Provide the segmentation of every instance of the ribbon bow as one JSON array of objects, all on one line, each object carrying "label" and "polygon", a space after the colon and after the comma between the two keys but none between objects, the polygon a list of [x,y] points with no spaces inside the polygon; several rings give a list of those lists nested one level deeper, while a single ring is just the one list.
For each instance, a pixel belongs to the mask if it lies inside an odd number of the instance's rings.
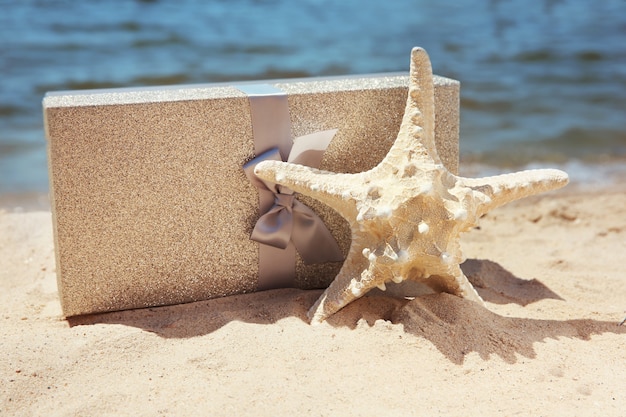
[{"label": "ribbon bow", "polygon": [[[293,191],[286,187],[276,184],[263,181],[254,174],[254,167],[259,163],[265,160],[282,160],[278,148],[273,148],[256,157],[244,165],[244,171],[253,185],[258,188],[259,193],[273,193],[273,203],[258,219],[251,235],[252,240],[284,250],[291,241],[306,264],[343,261],[343,256],[335,240],[320,218],[308,207],[296,199]],[[288,162],[319,168],[324,152],[337,130],[328,130],[296,138],[288,158]]]}]

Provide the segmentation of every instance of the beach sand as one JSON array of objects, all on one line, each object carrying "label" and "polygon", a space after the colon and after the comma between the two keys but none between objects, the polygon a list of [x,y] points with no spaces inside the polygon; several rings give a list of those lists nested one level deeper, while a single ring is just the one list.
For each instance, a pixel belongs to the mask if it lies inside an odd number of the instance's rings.
[{"label": "beach sand", "polygon": [[50,212],[0,211],[0,415],[97,416],[213,415],[262,416],[291,415],[340,416],[376,415],[393,416],[436,415],[500,416],[505,415],[623,415],[626,411],[626,325],[618,326],[626,316],[626,194],[621,190],[584,191],[569,189],[520,201],[488,213],[477,229],[463,235],[462,244],[467,261],[462,267],[486,302],[486,308],[448,294],[425,295],[408,301],[376,292],[353,303],[320,326],[309,326],[304,315],[321,292],[283,289],[188,304],[63,319],[57,294]]}]

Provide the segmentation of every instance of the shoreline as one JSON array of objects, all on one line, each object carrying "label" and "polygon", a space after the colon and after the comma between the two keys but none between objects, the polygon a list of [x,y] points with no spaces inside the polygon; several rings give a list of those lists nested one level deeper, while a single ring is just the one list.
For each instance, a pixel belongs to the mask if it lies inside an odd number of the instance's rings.
[{"label": "shoreline", "polygon": [[[599,166],[599,170],[591,172],[595,175],[591,175],[589,169],[582,168],[583,172],[573,169],[571,165],[548,164],[544,165],[530,165],[520,169],[501,168],[479,164],[471,164],[461,165],[460,175],[465,177],[474,178],[503,174],[525,170],[549,168],[561,169],[570,175],[570,183],[563,188],[551,193],[570,194],[608,192],[626,192],[626,163],[620,164],[616,162],[609,166]],[[17,212],[50,211],[51,205],[49,192],[25,191],[27,192],[10,192],[0,193],[0,211]],[[582,166],[577,164],[573,166]]]}]

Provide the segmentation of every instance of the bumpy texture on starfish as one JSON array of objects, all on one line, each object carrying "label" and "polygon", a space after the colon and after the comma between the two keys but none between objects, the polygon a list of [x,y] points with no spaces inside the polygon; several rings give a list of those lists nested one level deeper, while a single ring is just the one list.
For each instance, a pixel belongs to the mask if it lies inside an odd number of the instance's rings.
[{"label": "bumpy texture on starfish", "polygon": [[479,179],[470,179],[453,175],[442,165],[435,146],[434,135],[434,91],[430,61],[424,49],[412,49],[409,92],[405,112],[397,139],[382,162],[371,170],[355,174],[345,174],[322,171],[299,165],[270,161],[259,164],[255,172],[261,178],[284,185],[295,191],[317,199],[333,208],[349,222],[353,241],[341,271],[308,313],[312,323],[321,322],[374,287],[385,288],[385,282],[411,280],[420,282],[439,292],[443,291],[476,301],[483,302],[458,266],[462,262],[459,235],[475,226],[479,218],[490,210],[513,200],[564,186],[568,181],[567,174],[556,169],[533,170]]}]

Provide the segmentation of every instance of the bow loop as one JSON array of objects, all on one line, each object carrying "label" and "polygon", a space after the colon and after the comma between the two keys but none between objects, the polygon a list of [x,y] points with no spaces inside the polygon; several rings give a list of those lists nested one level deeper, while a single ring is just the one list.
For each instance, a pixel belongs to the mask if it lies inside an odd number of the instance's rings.
[{"label": "bow loop", "polygon": [[[251,235],[251,239],[258,242],[282,249],[285,249],[292,237],[294,221],[293,208],[293,201],[295,196],[291,195],[277,194],[274,205],[258,219]],[[292,197],[290,198],[282,198],[284,197]]]}]

